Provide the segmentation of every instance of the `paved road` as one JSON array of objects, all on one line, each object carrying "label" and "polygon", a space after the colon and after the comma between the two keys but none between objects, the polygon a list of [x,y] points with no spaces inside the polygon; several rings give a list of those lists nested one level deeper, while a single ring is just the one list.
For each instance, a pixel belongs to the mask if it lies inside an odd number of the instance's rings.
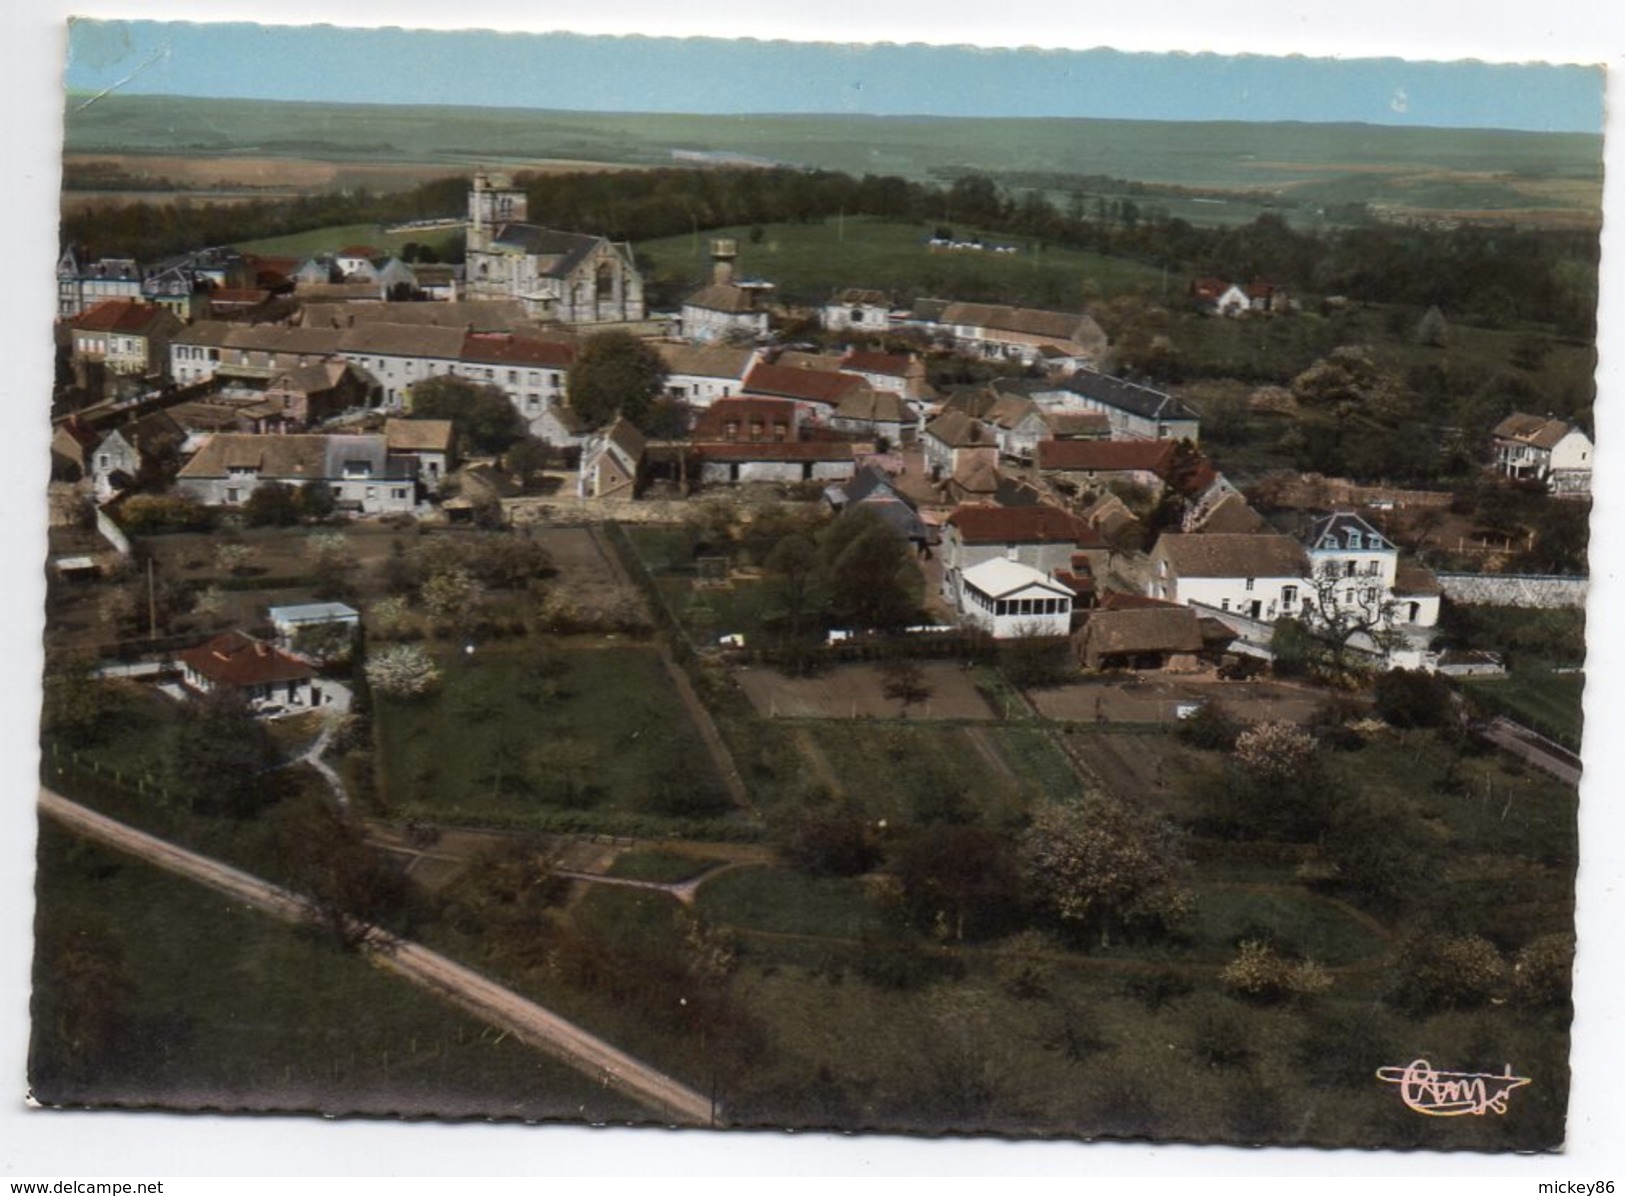
[{"label": "paved road", "polygon": [[1497,717],[1480,731],[1484,738],[1570,785],[1578,786],[1582,775],[1582,766],[1580,758],[1560,745],[1507,718]]},{"label": "paved road", "polygon": [[[463,966],[416,943],[380,935],[368,947],[379,964],[605,1084],[618,1089],[674,1121],[702,1125],[714,1122],[711,1100],[542,1007]],[[71,830],[226,893],[288,921],[307,922],[315,915],[307,903],[295,894],[215,860],[191,852],[88,809],[43,787],[38,798],[41,811]]]}]

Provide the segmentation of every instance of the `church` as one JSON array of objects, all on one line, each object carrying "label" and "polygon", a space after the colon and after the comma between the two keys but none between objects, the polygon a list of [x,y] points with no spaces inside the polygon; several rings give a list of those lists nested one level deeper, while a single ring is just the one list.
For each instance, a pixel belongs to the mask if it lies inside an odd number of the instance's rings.
[{"label": "church", "polygon": [[465,294],[468,299],[519,300],[533,319],[577,325],[615,324],[642,321],[645,317],[643,281],[636,267],[630,245],[591,235],[558,231],[527,223],[527,195],[502,177],[481,173],[475,175],[469,198]]}]

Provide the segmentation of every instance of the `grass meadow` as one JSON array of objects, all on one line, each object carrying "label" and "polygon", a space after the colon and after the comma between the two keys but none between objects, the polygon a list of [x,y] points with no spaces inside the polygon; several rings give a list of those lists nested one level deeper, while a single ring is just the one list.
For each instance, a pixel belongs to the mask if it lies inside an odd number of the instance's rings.
[{"label": "grass meadow", "polygon": [[817,115],[705,115],[565,112],[507,109],[291,103],[115,95],[67,109],[64,149],[75,154],[187,153],[204,156],[282,156],[301,159],[517,168],[562,160],[643,166],[673,165],[673,150],[731,152],[798,166],[937,181],[965,169],[997,176],[1013,189],[1051,187],[1062,176],[1088,176],[1250,192],[1316,207],[1331,203],[1390,202],[1445,209],[1489,210],[1547,206],[1594,215],[1600,201],[1600,138],[1591,135],[1289,123],[1171,122],[1094,119],[942,118]]},{"label": "grass meadow", "polygon": [[41,832],[32,1047],[29,1071],[33,1096],[47,1104],[269,1111],[322,1109],[331,1114],[422,1115],[621,1121],[643,1119],[642,1110],[560,1064],[355,957],[336,954],[327,942],[119,853],[94,846],[44,823]]}]

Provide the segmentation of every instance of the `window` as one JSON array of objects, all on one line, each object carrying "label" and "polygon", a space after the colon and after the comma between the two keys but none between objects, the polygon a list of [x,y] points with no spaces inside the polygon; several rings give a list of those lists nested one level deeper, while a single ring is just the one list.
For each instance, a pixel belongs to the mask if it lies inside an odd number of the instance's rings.
[{"label": "window", "polygon": [[1283,587],[1282,592],[1281,601],[1283,608],[1290,609],[1296,604],[1297,598],[1297,586],[1288,585]]},{"label": "window", "polygon": [[393,498],[397,500],[404,500],[407,496],[407,492],[405,488],[393,488],[391,492]]},{"label": "window", "polygon": [[1381,570],[1381,562],[1377,560],[1372,560],[1367,562],[1366,573],[1369,576],[1375,576],[1380,574]]},{"label": "window", "polygon": [[1227,612],[1231,609],[1230,599],[1224,597],[1221,601],[1221,611]]},{"label": "window", "polygon": [[1245,580],[1245,590],[1248,592],[1253,592],[1255,588],[1255,583],[1256,579],[1250,577]]},{"label": "window", "polygon": [[519,371],[511,369],[507,371],[507,381],[511,384],[517,384],[519,381]]}]

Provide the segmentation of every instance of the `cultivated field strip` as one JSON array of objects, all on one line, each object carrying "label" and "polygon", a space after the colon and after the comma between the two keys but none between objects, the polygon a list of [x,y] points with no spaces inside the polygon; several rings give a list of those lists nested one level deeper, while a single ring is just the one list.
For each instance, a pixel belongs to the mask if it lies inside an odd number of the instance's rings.
[{"label": "cultivated field strip", "polygon": [[[636,1059],[545,1008],[420,945],[384,935],[370,946],[375,962],[589,1076],[628,1095],[666,1117],[681,1123],[708,1124],[714,1120],[711,1100]],[[70,830],[225,893],[287,921],[308,922],[315,916],[309,904],[297,895],[227,865],[179,847],[100,814],[42,787],[38,798],[40,810]]]}]

